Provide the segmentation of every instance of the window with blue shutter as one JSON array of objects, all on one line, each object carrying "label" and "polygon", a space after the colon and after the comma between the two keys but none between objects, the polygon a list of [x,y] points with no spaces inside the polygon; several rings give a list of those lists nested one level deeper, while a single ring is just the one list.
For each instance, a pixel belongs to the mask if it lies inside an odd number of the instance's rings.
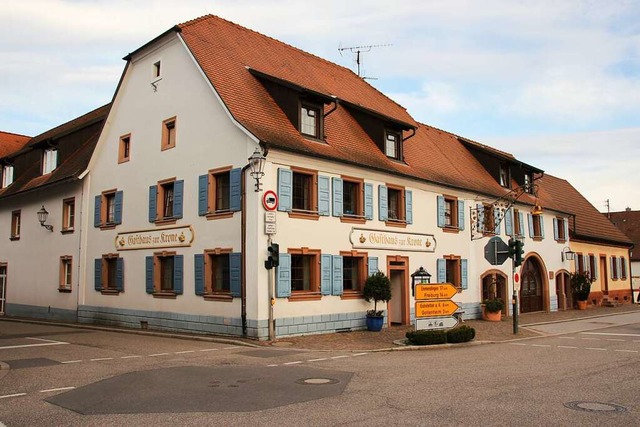
[{"label": "window with blue shutter", "polygon": [[339,217],[343,217],[343,180],[340,178],[334,177],[332,178],[333,194],[333,216]]},{"label": "window with blue shutter", "polygon": [[343,257],[338,255],[332,257],[332,295],[343,295]]},{"label": "window with blue shutter", "polygon": [[372,276],[373,275],[377,272],[379,271],[378,264],[378,258],[376,257],[368,257],[368,276]]},{"label": "window with blue shutter", "polygon": [[174,284],[173,289],[176,294],[183,294],[183,263],[184,255],[174,255]]},{"label": "window with blue shutter", "polygon": [[412,201],[412,191],[408,190],[405,190],[405,219],[407,224],[412,224],[413,220],[412,209],[413,204]]},{"label": "window with blue shutter", "polygon": [[94,260],[94,288],[96,291],[100,291],[103,289],[102,280],[102,258],[98,258]]},{"label": "window with blue shutter", "polygon": [[291,255],[281,253],[279,256],[279,266],[277,267],[276,284],[276,295],[278,298],[282,298],[291,296]]},{"label": "window with blue shutter", "polygon": [[446,260],[444,259],[437,259],[437,283],[446,283]]},{"label": "window with blue shutter", "polygon": [[569,241],[569,227],[568,218],[564,220],[565,234],[565,240],[568,241]]},{"label": "window with blue shutter", "polygon": [[598,279],[598,258],[592,255],[591,257],[593,258],[593,272],[592,270],[593,277],[594,279]]},{"label": "window with blue shutter", "polygon": [[373,204],[373,185],[365,182],[364,191],[364,199],[365,209],[364,211],[365,215],[365,219],[369,220],[373,220],[373,213],[374,209]]},{"label": "window with blue shutter", "polygon": [[292,193],[293,175],[292,171],[288,169],[283,169],[281,167],[278,171],[278,211],[286,211],[288,212],[292,210]]},{"label": "window with blue shutter", "polygon": [[94,205],[94,227],[100,227],[101,223],[101,209],[102,195],[97,195],[99,196],[95,196]]},{"label": "window with blue shutter", "polygon": [[205,295],[205,260],[203,254],[194,254],[194,276],[195,294],[199,296]]},{"label": "window with blue shutter", "polygon": [[514,209],[510,208],[505,211],[504,221],[505,223],[505,233],[508,237],[509,236],[513,237],[514,233],[513,232],[513,210]]},{"label": "window with blue shutter", "polygon": [[116,289],[120,292],[124,292],[124,259],[119,257],[116,260]]},{"label": "window with blue shutter", "polygon": [[533,238],[534,236],[534,231],[533,216],[529,213],[527,214],[529,233],[529,237]]},{"label": "window with blue shutter", "polygon": [[437,196],[437,226],[443,228],[444,228],[446,224],[445,217],[445,200],[443,196]]},{"label": "window with blue shutter", "polygon": [[523,212],[518,212],[518,217],[519,221],[518,228],[519,228],[518,232],[518,236],[524,238],[525,235],[524,214]]},{"label": "window with blue shutter", "polygon": [[198,179],[198,212],[199,216],[204,216],[209,212],[208,203],[208,183],[209,175],[208,174],[204,175],[200,175]]},{"label": "window with blue shutter", "polygon": [[230,292],[232,297],[240,297],[242,292],[241,285],[241,253],[229,253],[230,275]]},{"label": "window with blue shutter", "polygon": [[539,220],[540,232],[540,237],[544,239],[545,237],[544,216],[538,215]]},{"label": "window with blue shutter", "polygon": [[157,185],[153,185],[149,187],[149,212],[148,216],[149,222],[155,222],[157,218]]},{"label": "window with blue shutter", "polygon": [[122,224],[122,220],[123,198],[123,191],[116,191],[115,193],[115,197],[114,202],[115,200],[114,213],[114,223],[117,224]]},{"label": "window with blue shutter", "polygon": [[465,204],[464,200],[458,200],[458,226],[459,230],[464,230],[465,228]]},{"label": "window with blue shutter", "polygon": [[331,295],[332,291],[332,255],[326,254],[321,254],[321,295]]},{"label": "window with blue shutter", "polygon": [[461,259],[461,288],[464,289],[468,289],[468,260],[466,259]]},{"label": "window with blue shutter", "polygon": [[145,259],[145,277],[146,293],[150,294],[154,293],[154,256],[146,256]]},{"label": "window with blue shutter", "polygon": [[173,218],[183,218],[183,204],[184,180],[178,180],[174,182],[174,189],[173,212]]},{"label": "window with blue shutter", "polygon": [[387,186],[379,185],[378,192],[379,199],[378,203],[379,211],[379,221],[388,221],[388,191]]},{"label": "window with blue shutter", "polygon": [[319,215],[324,216],[328,216],[330,213],[330,181],[328,177],[324,176],[318,176],[318,211]]},{"label": "window with blue shutter", "polygon": [[477,222],[477,232],[482,233],[484,232],[484,213],[485,209],[483,204],[477,204],[476,207],[478,213]]},{"label": "window with blue shutter", "polygon": [[234,212],[241,210],[241,168],[236,168],[229,171],[230,177],[230,198],[229,209]]},{"label": "window with blue shutter", "polygon": [[617,260],[617,266],[618,278],[623,279],[624,277],[622,273],[623,272],[622,267],[622,257],[618,257]]},{"label": "window with blue shutter", "polygon": [[554,240],[559,240],[559,233],[558,220],[557,218],[553,218],[553,224]]}]

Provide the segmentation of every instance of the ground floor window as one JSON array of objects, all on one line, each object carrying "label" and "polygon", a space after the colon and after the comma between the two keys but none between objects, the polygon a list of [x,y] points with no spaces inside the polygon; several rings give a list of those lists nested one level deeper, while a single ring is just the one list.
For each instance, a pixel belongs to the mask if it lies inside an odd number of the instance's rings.
[{"label": "ground floor window", "polygon": [[61,256],[60,259],[60,272],[59,289],[61,290],[70,291],[72,286],[72,256]]},{"label": "ground floor window", "polygon": [[343,292],[351,292],[360,293],[362,292],[367,275],[366,255],[361,253],[342,253],[343,271]]},{"label": "ground floor window", "polygon": [[174,252],[160,252],[146,258],[146,291],[150,294],[156,294],[159,296],[168,296],[182,294],[183,290],[183,255],[178,255]]},{"label": "ground floor window", "polygon": [[124,291],[124,260],[117,253],[103,254],[102,257],[95,260],[95,290],[105,293],[115,293]]}]

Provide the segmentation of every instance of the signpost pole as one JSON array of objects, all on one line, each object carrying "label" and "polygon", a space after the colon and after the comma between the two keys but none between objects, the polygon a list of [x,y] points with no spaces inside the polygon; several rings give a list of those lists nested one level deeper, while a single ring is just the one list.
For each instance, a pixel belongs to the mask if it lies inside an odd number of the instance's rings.
[{"label": "signpost pole", "polygon": [[[271,268],[273,269],[268,270],[268,285],[269,305],[268,328],[269,340],[274,342],[275,338],[275,322],[274,317],[275,291],[274,286],[275,282],[274,278],[275,274],[275,268]],[[271,235],[268,238],[268,245],[272,244]]]},{"label": "signpost pole", "polygon": [[515,261],[512,257],[512,273],[513,293],[512,298],[513,330],[513,334],[518,334],[518,306],[517,301],[518,295],[516,289],[515,272],[516,268]]}]

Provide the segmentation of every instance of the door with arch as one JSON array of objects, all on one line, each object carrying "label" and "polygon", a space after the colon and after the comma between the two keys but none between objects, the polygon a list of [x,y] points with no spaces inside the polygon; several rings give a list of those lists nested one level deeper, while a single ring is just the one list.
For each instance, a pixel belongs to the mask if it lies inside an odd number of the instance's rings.
[{"label": "door with arch", "polygon": [[520,312],[523,313],[541,311],[544,309],[543,301],[544,295],[543,288],[544,282],[544,278],[540,264],[536,258],[529,258],[524,264],[521,273],[520,307]]},{"label": "door with arch", "polygon": [[489,271],[482,275],[482,301],[495,298],[502,300],[504,304],[502,313],[506,315],[507,313],[507,277],[503,272],[496,270]]},{"label": "door with arch", "polygon": [[561,310],[565,310],[573,308],[573,301],[569,275],[565,270],[556,274],[555,278],[556,286],[556,292],[558,299],[558,308]]}]

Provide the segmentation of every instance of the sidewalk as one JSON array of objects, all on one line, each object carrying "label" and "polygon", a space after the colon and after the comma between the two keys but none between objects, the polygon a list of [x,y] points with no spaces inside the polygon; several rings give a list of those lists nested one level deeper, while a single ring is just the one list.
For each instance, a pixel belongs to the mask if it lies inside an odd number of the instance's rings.
[{"label": "sidewalk", "polygon": [[[598,307],[590,308],[585,311],[571,310],[547,313],[542,312],[522,314],[519,317],[519,334],[513,335],[513,319],[509,317],[505,318],[500,322],[492,322],[480,320],[468,320],[463,323],[476,329],[476,341],[487,341],[496,342],[540,336],[542,335],[527,328],[527,326],[541,323],[554,322],[620,314],[627,312],[640,311],[640,305],[634,304],[627,304],[617,307]],[[394,341],[405,339],[405,333],[413,329],[413,326],[394,326],[384,329],[380,332],[358,331],[329,334],[280,338],[274,343],[264,343],[272,346],[320,350],[373,350],[397,347]]]}]

